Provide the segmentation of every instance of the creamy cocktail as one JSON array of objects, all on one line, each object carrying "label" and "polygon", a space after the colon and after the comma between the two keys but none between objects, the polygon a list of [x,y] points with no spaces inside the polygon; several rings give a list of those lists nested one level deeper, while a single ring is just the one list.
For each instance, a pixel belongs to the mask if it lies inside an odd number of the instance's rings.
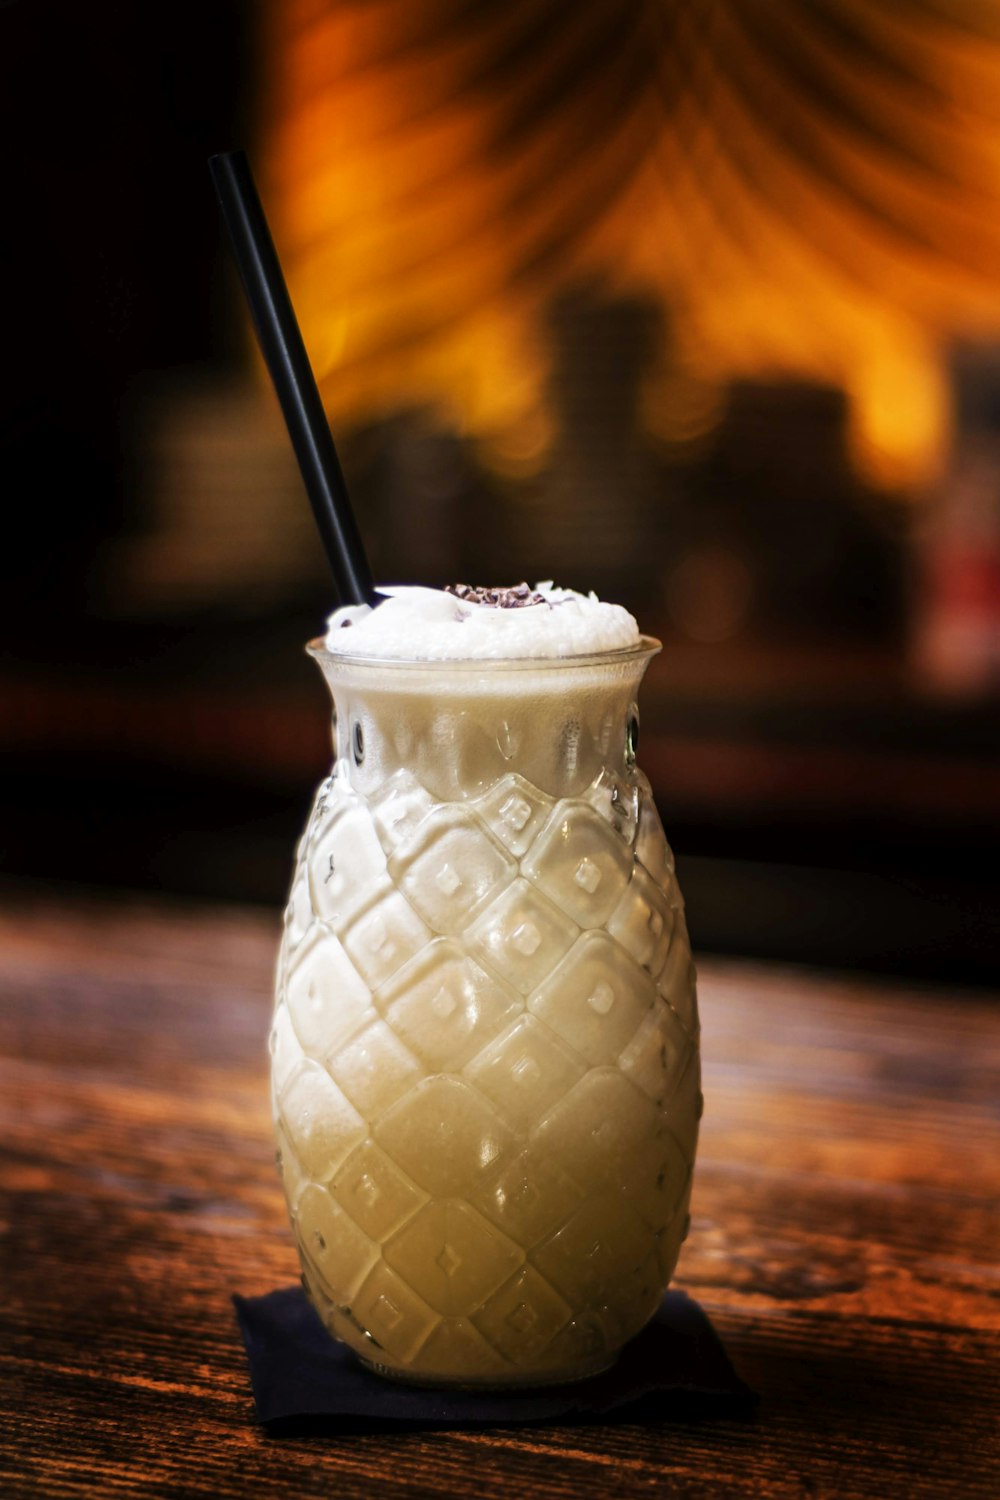
[{"label": "creamy cocktail", "polygon": [[274,1109],[281,1171],[308,1291],[329,1329],[380,1370],[414,1380],[497,1385],[576,1379],[604,1366],[656,1310],[684,1237],[701,1098],[693,963],[672,862],[646,780],[635,765],[637,685],[656,647],[622,608],[545,586],[496,592],[398,589],[380,607],[338,610],[316,655],[334,698],[336,761],[320,789],[298,855],[279,963],[272,1045]]}]

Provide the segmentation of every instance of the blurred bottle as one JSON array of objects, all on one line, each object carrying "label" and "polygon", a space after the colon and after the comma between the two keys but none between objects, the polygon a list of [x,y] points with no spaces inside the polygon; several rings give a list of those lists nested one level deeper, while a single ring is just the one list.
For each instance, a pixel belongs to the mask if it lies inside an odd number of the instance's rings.
[{"label": "blurred bottle", "polygon": [[955,431],[951,457],[918,536],[917,595],[914,614],[914,664],[923,683],[934,690],[968,698],[987,696],[1000,688],[1000,346],[964,347],[953,356]]}]

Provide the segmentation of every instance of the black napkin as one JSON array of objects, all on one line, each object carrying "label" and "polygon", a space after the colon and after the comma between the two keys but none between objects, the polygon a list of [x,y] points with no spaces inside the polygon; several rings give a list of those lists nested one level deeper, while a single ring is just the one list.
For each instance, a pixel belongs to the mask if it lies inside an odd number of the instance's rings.
[{"label": "black napkin", "polygon": [[680,1291],[668,1292],[652,1322],[625,1348],[613,1368],[581,1382],[560,1386],[492,1391],[468,1391],[408,1386],[374,1375],[346,1347],[331,1339],[300,1287],[289,1287],[255,1298],[232,1297],[248,1357],[257,1418],[263,1423],[293,1424],[296,1419],[358,1417],[386,1423],[453,1426],[543,1421],[568,1416],[590,1421],[642,1400],[645,1411],[651,1400],[657,1415],[669,1416],[677,1412],[748,1409],[757,1396],[738,1378],[709,1320],[698,1304]]}]

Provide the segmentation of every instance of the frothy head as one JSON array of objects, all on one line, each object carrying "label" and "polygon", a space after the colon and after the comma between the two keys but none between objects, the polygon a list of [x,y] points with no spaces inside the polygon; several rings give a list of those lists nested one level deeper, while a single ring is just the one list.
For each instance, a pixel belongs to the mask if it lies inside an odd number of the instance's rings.
[{"label": "frothy head", "polygon": [[395,660],[502,660],[559,658],[627,649],[641,640],[637,622],[624,607],[545,582],[530,590],[526,584],[503,589],[473,589],[460,584],[447,591],[407,585],[379,588],[385,600],[374,609],[367,605],[349,606],[336,610],[330,618],[324,645],[330,653]]}]

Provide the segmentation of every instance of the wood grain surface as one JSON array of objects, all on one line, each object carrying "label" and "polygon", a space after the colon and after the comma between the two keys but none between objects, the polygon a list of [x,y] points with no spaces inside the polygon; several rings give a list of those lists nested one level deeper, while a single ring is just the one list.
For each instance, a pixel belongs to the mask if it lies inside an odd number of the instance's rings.
[{"label": "wood grain surface", "polygon": [[706,961],[701,965],[706,1107],[688,1239],[676,1278],[710,1313],[739,1371],[762,1397],[753,1417],[699,1418],[680,1412],[610,1423],[480,1431],[404,1431],[354,1427],[318,1437],[275,1439],[256,1426],[230,1292],[252,1295],[295,1280],[297,1269],[273,1162],[266,1091],[266,1032],[278,919],[238,911],[44,899],[7,893],[0,918],[0,1492],[7,1496],[604,1496],[996,1496],[1000,1490],[1000,999]]}]

